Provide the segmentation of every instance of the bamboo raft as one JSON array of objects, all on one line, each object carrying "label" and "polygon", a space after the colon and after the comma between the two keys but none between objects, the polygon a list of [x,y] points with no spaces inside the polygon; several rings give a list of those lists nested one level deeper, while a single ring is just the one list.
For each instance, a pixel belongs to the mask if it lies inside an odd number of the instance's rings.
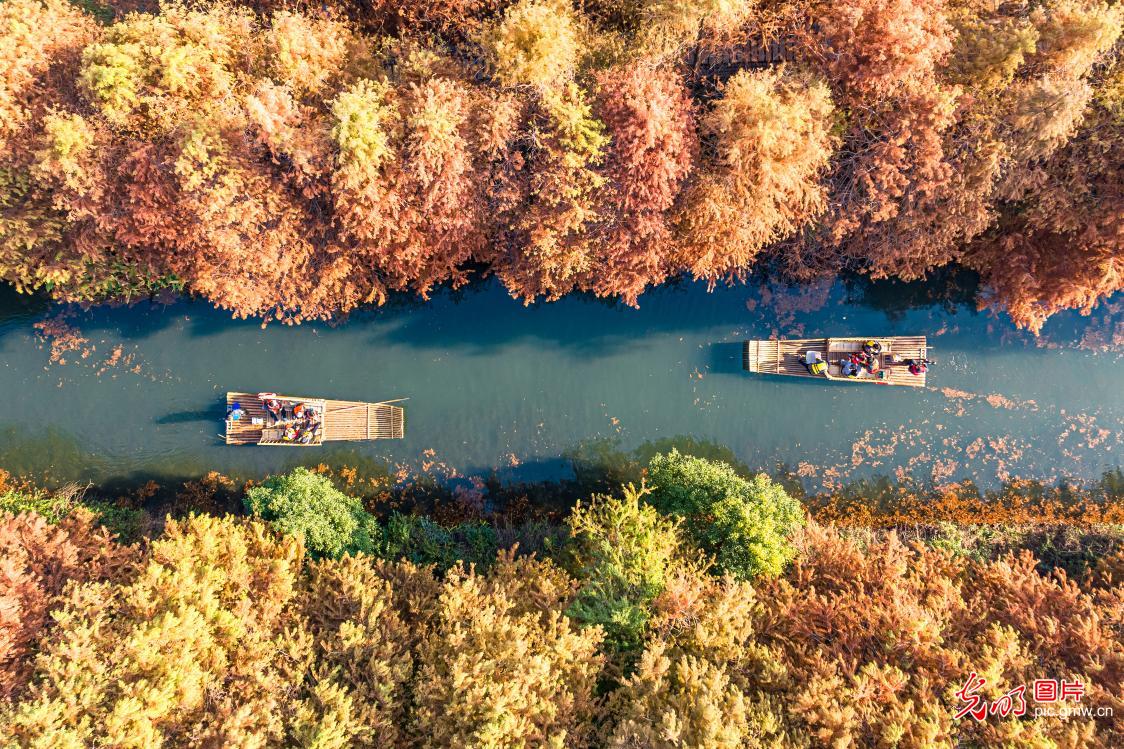
[{"label": "bamboo raft", "polygon": [[371,403],[277,395],[277,399],[283,402],[299,403],[321,415],[321,427],[316,438],[307,443],[282,439],[284,428],[273,425],[273,421],[257,394],[228,392],[226,398],[228,410],[235,401],[240,404],[244,416],[237,421],[226,420],[225,440],[228,445],[248,444],[294,446],[315,446],[327,441],[347,441],[403,438],[405,425],[404,408],[390,404],[395,401]]},{"label": "bamboo raft", "polygon": [[[750,372],[834,380],[915,387],[925,387],[927,376],[925,372],[915,375],[910,372],[906,361],[927,359],[927,345],[925,336],[896,336],[876,338],[830,338],[775,340],[748,340],[743,343],[743,368]],[[857,377],[843,377],[840,368],[840,361],[862,350],[864,341],[877,340],[883,348],[878,356],[880,367],[873,375],[864,368]],[[812,375],[804,365],[808,352],[816,352],[828,365],[826,375]]]}]

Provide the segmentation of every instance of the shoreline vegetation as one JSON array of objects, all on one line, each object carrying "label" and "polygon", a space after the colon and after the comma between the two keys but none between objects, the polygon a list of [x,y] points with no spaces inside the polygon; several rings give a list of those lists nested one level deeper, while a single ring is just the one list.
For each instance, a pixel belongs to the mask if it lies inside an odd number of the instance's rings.
[{"label": "shoreline vegetation", "polygon": [[[0,744],[18,746],[161,743],[326,747],[515,746],[598,747],[768,747],[1018,745],[1118,746],[1124,735],[1124,524],[1059,524],[1056,512],[1021,526],[988,523],[879,528],[823,525],[776,481],[672,450],[649,460],[641,481],[586,495],[552,516],[488,518],[476,495],[449,497],[460,517],[434,504],[431,516],[395,512],[376,518],[371,501],[354,496],[366,482],[353,472],[298,468],[245,489],[213,474],[187,487],[177,517],[143,528],[130,544],[101,527],[79,493],[53,498],[9,486],[0,493],[0,550],[7,561],[0,579]],[[1081,715],[1036,714],[1028,685],[1042,678],[1082,684]],[[956,693],[975,671],[986,679],[979,694],[990,704],[1020,694],[1027,713],[953,718],[962,704]],[[1103,481],[1101,491],[1120,491],[1119,472]]]},{"label": "shoreline vegetation", "polygon": [[[400,290],[426,297],[434,287],[490,274],[526,303],[582,291],[635,304],[644,290],[681,276],[723,284],[764,268],[804,282],[853,271],[874,278],[919,279],[942,267],[965,267],[981,274],[980,304],[1007,311],[1017,325],[1037,332],[1048,317],[1066,308],[1087,312],[1122,287],[1120,215],[1124,215],[1124,73],[1120,5],[1090,0],[1053,0],[1023,4],[793,0],[775,3],[521,0],[364,2],[352,1],[165,4],[122,0],[82,8],[61,0],[11,0],[0,5],[0,278],[24,290],[45,289],[58,301],[94,302],[170,291],[187,293],[240,316],[290,322],[334,318]],[[753,63],[765,51],[774,64]]]},{"label": "shoreline vegetation", "polygon": [[[615,452],[573,457],[574,479],[511,483],[494,476],[449,480],[433,473],[407,475],[372,461],[361,467],[315,463],[255,479],[235,479],[216,472],[182,480],[113,482],[104,486],[70,483],[51,489],[0,470],[0,512],[34,512],[55,524],[80,508],[92,513],[95,522],[128,544],[159,533],[166,519],[183,519],[194,513],[251,515],[250,506],[263,485],[303,472],[320,478],[347,500],[350,512],[361,512],[377,534],[393,529],[425,547],[447,566],[464,553],[475,563],[487,563],[499,549],[518,543],[535,550],[561,533],[560,529],[573,507],[591,496],[652,482],[651,465],[663,455],[680,455],[677,446],[662,454],[655,445],[631,453]],[[714,445],[682,443],[683,456],[721,469],[730,481],[749,481],[758,476],[801,507],[802,515],[854,538],[885,538],[889,533],[988,560],[1016,550],[1027,550],[1075,573],[1092,561],[1115,550],[1124,539],[1124,474],[1121,469],[1105,472],[1098,480],[1044,482],[1017,478],[986,490],[969,481],[936,483],[884,476],[845,482],[831,491],[808,492],[799,474],[780,469],[770,475],[754,471]]]}]

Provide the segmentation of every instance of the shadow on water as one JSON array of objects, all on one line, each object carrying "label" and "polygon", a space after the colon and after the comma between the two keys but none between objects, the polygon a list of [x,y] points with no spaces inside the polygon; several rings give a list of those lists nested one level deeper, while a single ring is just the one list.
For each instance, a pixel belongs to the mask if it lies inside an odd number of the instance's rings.
[{"label": "shadow on water", "polygon": [[[56,487],[66,483],[92,481],[107,493],[127,493],[153,481],[165,488],[204,476],[215,467],[208,465],[201,453],[181,453],[172,458],[158,456],[125,472],[115,468],[93,452],[83,449],[75,437],[53,426],[37,431],[18,426],[4,425],[0,427],[0,466],[14,475],[26,477],[45,487]],[[611,491],[625,483],[641,481],[640,470],[654,455],[676,449],[685,454],[725,461],[747,476],[753,472],[726,446],[687,434],[645,442],[633,449],[624,450],[618,438],[598,438],[583,441],[557,455],[529,459],[514,467],[471,467],[454,476],[427,474],[429,478],[440,482],[459,481],[471,476],[488,476],[502,484],[561,483],[577,485],[583,491]],[[287,472],[298,467],[313,468],[324,466],[334,469],[346,468],[367,479],[384,479],[394,474],[394,464],[349,443],[335,443],[312,449],[286,452],[286,459],[275,467],[257,471],[223,470],[235,482],[260,481],[267,475]],[[221,419],[212,411],[189,411],[170,415],[169,423]],[[228,448],[240,451],[278,450],[270,447],[242,446]],[[44,469],[43,456],[49,456],[49,468]],[[411,481],[420,477],[413,473]]]},{"label": "shadow on water", "polygon": [[[144,302],[133,306],[76,311],[68,321],[99,346],[96,360],[119,341],[165,333],[138,352],[137,361],[152,369],[151,383],[120,368],[104,377],[93,363],[50,366],[42,343],[27,343],[33,320],[57,312],[41,295],[20,295],[0,285],[0,348],[7,388],[25,403],[0,418],[27,426],[7,433],[0,424],[0,467],[51,474],[61,480],[98,481],[124,472],[123,482],[158,480],[150,477],[244,471],[254,480],[283,466],[353,463],[386,470],[387,455],[412,467],[423,462],[420,447],[432,447],[465,475],[495,475],[505,482],[582,481],[605,488],[636,475],[618,444],[561,449],[591,434],[605,434],[601,410],[633,408],[626,432],[636,439],[666,431],[657,400],[679,407],[671,427],[752,447],[756,432],[718,408],[748,404],[778,418],[783,429],[793,428],[773,394],[780,392],[834,409],[841,400],[815,380],[752,375],[741,370],[741,340],[760,337],[926,331],[935,337],[942,366],[954,351],[959,363],[944,369],[965,383],[984,382],[968,364],[979,350],[1022,347],[1025,339],[1006,322],[971,311],[975,277],[944,273],[927,282],[908,284],[849,278],[836,285],[822,310],[823,294],[790,292],[770,280],[707,292],[704,284],[682,283],[649,291],[638,310],[583,294],[525,308],[493,280],[436,293],[431,302],[396,294],[384,308],[362,310],[338,325],[307,324],[295,332],[274,323],[264,332],[256,320],[235,320],[202,302]],[[222,391],[244,387],[345,397],[379,378],[393,379],[395,394],[413,395],[417,416],[413,439],[392,446],[330,447],[280,454],[268,448],[221,448]],[[578,416],[552,396],[550,385],[567,371],[514,360],[552,351],[552,347],[582,354],[634,352],[631,358],[593,363],[581,393],[603,389],[605,403]],[[1121,313],[1098,309],[1090,319],[1066,312],[1057,324],[1077,340],[1091,318],[1111,334]],[[116,403],[129,425],[99,429],[90,419]],[[913,392],[879,395],[894,420],[917,397]],[[1103,377],[1098,397],[1116,419],[1118,379]],[[682,384],[695,368],[725,375],[691,393]],[[1018,396],[1032,386],[1013,375],[984,391]],[[691,395],[710,398],[717,404],[696,420],[683,406]],[[721,451],[718,445],[681,437],[658,444],[701,450]],[[459,354],[493,356],[458,371]],[[795,436],[780,448],[788,458],[801,447]],[[524,427],[541,421],[551,423],[536,437]],[[426,393],[448,411],[448,421],[423,397]],[[944,402],[921,404],[940,419]],[[635,373],[659,369],[649,385]],[[509,431],[492,441],[490,431],[495,424]],[[509,452],[524,462],[502,468]],[[61,425],[84,437],[81,443],[57,428]],[[502,379],[492,373],[517,363]],[[417,392],[408,392],[418,372]]]},{"label": "shadow on water", "polygon": [[883,313],[890,322],[900,321],[908,312],[923,309],[940,309],[951,315],[966,310],[976,315],[976,301],[980,287],[979,275],[966,269],[946,266],[931,273],[926,280],[909,282],[890,280],[872,280],[866,276],[850,274],[841,278],[847,304],[855,304]]},{"label": "shadow on water", "polygon": [[[838,311],[849,306],[857,312],[880,313],[892,328],[905,321],[909,315],[929,311],[930,315],[969,315],[956,321],[965,347],[991,346],[1010,324],[986,332],[974,305],[980,282],[973,272],[946,268],[933,272],[927,280],[908,283],[849,275],[838,281],[825,308],[787,312],[765,303],[748,310],[746,302],[768,296],[773,301],[790,293],[800,295],[801,287],[786,287],[762,276],[752,277],[747,283],[707,292],[705,284],[687,281],[668,283],[642,295],[639,309],[588,294],[572,294],[556,302],[522,305],[494,279],[479,280],[458,289],[439,288],[428,301],[407,293],[392,294],[385,306],[364,308],[337,322],[304,324],[325,337],[358,329],[369,335],[371,345],[394,344],[419,348],[447,348],[471,355],[490,355],[517,341],[542,342],[590,356],[641,348],[654,333],[667,334],[726,327],[737,337],[767,337],[797,321],[806,337],[864,331],[883,325],[860,314],[840,321]],[[284,325],[272,323],[262,332],[260,319],[237,319],[203,301],[158,299],[82,310],[74,306],[52,306],[43,294],[20,295],[10,286],[0,284],[0,346],[8,335],[25,330],[28,321],[59,310],[73,313],[71,323],[90,338],[102,331],[123,340],[139,341],[175,326],[194,339],[233,333],[251,341],[283,334]],[[714,371],[731,373],[741,368],[736,356],[727,357],[725,344],[711,352]],[[1086,319],[1063,313],[1052,323],[1079,337]],[[931,319],[917,324],[934,328],[942,323]]]},{"label": "shadow on water", "polygon": [[[768,326],[774,314],[767,306],[750,313],[745,302],[761,296],[766,280],[756,276],[744,284],[708,292],[705,284],[686,281],[665,284],[642,295],[639,310],[616,301],[582,293],[572,294],[556,302],[540,302],[526,306],[514,298],[494,279],[477,281],[459,289],[439,288],[428,301],[407,293],[392,294],[385,306],[362,309],[335,323],[305,323],[322,333],[359,326],[376,328],[377,343],[390,342],[424,347],[449,346],[486,354],[515,340],[546,340],[555,345],[590,353],[640,344],[650,332],[686,331],[717,326]],[[204,301],[160,299],[82,310],[72,305],[56,309],[73,312],[73,324],[89,335],[104,329],[123,339],[139,341],[174,325],[181,326],[193,338],[205,338],[239,329],[250,331],[261,329],[260,320],[235,319],[226,311],[215,309]],[[950,312],[970,304],[976,288],[973,275],[937,272],[930,281],[909,284],[852,277],[843,280],[848,303],[884,313],[891,322],[914,308],[939,306]],[[20,295],[7,285],[0,287],[0,336],[29,319],[53,311],[45,295]]]},{"label": "shadow on water", "polygon": [[44,294],[20,294],[11,285],[0,283],[0,351],[8,334],[17,331],[28,323],[41,317],[51,308],[51,303]]},{"label": "shadow on water", "polygon": [[[769,337],[786,314],[767,304],[748,310],[747,301],[801,293],[802,287],[787,287],[764,275],[755,275],[745,283],[708,292],[704,283],[678,280],[650,290],[641,297],[639,309],[584,293],[572,294],[556,302],[525,304],[511,297],[496,279],[477,280],[456,290],[441,286],[428,301],[409,293],[393,293],[382,307],[367,307],[337,321],[305,323],[321,335],[358,328],[372,332],[371,344],[460,349],[471,354],[488,355],[515,341],[540,341],[589,355],[638,347],[653,333],[673,333],[727,326],[743,337]],[[801,323],[807,337],[856,331],[849,328],[879,326],[878,321],[861,319],[841,323],[836,314],[842,306],[879,314],[893,327],[913,313],[969,316],[958,320],[958,326],[972,329],[962,340],[969,347],[994,345],[994,339],[1011,330],[1008,322],[996,332],[982,330],[975,302],[980,288],[978,275],[968,270],[947,267],[933,271],[925,281],[906,282],[847,275],[836,284],[825,309],[798,310],[787,318]],[[161,297],[118,306],[104,305],[85,310],[73,305],[54,306],[43,293],[19,294],[8,284],[0,284],[0,347],[8,335],[22,331],[28,322],[59,310],[72,313],[72,324],[91,337],[102,330],[124,340],[139,341],[176,325],[194,339],[235,332],[247,335],[277,334],[285,326],[272,322],[264,332],[258,319],[236,319],[204,301]],[[1051,326],[1079,339],[1089,319],[1064,312],[1051,320]],[[717,371],[735,371],[718,358],[725,352],[715,351]]]},{"label": "shadow on water", "polygon": [[[538,341],[590,356],[645,346],[645,333],[650,330],[701,327],[710,323],[699,315],[684,316],[679,308],[668,310],[653,296],[638,310],[610,300],[599,299],[586,294],[575,294],[554,302],[540,302],[525,306],[509,296],[496,281],[479,283],[476,292],[464,297],[464,289],[454,292],[440,291],[424,306],[406,306],[363,311],[354,315],[347,325],[379,325],[371,344],[389,343],[425,348],[451,348],[475,356],[491,355],[516,342]],[[651,294],[677,293],[673,290],[660,290]]]},{"label": "shadow on water", "polygon": [[564,454],[556,457],[540,457],[524,460],[517,466],[507,466],[495,467],[481,466],[465,471],[465,476],[488,476],[496,483],[504,485],[513,485],[546,483],[571,482],[575,480],[575,470],[573,460]]},{"label": "shadow on water", "polygon": [[[756,276],[744,284],[707,291],[705,283],[682,282],[651,289],[640,298],[639,309],[587,294],[572,294],[558,301],[526,306],[510,297],[497,281],[479,282],[455,291],[441,290],[427,303],[401,303],[355,313],[345,325],[381,326],[371,339],[372,345],[390,343],[426,348],[450,348],[480,356],[492,354],[515,341],[541,341],[589,356],[642,347],[654,332],[664,335],[724,327],[741,338],[769,337],[783,313],[766,304],[750,310],[746,302],[763,297],[767,281]],[[950,315],[967,310],[976,317],[974,299],[979,283],[973,273],[948,271],[935,273],[930,280],[921,282],[871,281],[863,276],[844,279],[834,287],[824,309],[797,310],[790,318],[806,326],[806,337],[836,333],[859,334],[854,325],[884,327],[876,321],[861,319],[840,324],[835,312],[847,304],[867,313],[879,313],[892,325],[902,322],[910,312],[925,311]],[[740,369],[739,354],[728,361],[723,358],[729,349],[720,348],[711,353],[718,372],[732,372]],[[789,293],[799,295],[802,288],[771,285],[768,292],[773,299]]]},{"label": "shadow on water", "polygon": [[[616,494],[624,484],[641,484],[651,457],[675,449],[684,454],[728,463],[738,474],[749,477],[758,472],[739,459],[732,449],[715,441],[684,434],[646,442],[625,450],[618,438],[600,438],[582,441],[557,457],[547,456],[526,461],[516,467],[500,469],[481,468],[458,476],[411,472],[408,484],[387,491],[396,478],[396,466],[348,444],[288,453],[282,465],[256,472],[224,471],[230,482],[199,481],[213,468],[197,456],[178,456],[172,461],[151,461],[126,471],[110,468],[78,446],[74,439],[52,428],[33,435],[22,429],[0,426],[0,464],[17,476],[29,477],[35,484],[53,489],[70,482],[93,482],[90,497],[115,502],[119,507],[144,508],[157,524],[167,515],[195,511],[242,513],[242,490],[247,482],[260,482],[270,474],[285,473],[299,466],[314,469],[323,467],[343,491],[365,499],[373,508],[431,512],[440,504],[457,513],[455,488],[468,485],[468,476],[483,478],[487,509],[505,516],[562,517],[576,502],[597,494]],[[898,495],[899,479],[876,475],[847,482],[844,492],[878,507]],[[1108,471],[1085,485],[1109,502],[1118,502],[1124,487],[1119,469]],[[9,448],[16,444],[21,452],[47,452],[65,472],[21,471],[20,456]],[[798,498],[807,496],[799,478],[782,463],[766,470]],[[215,497],[209,493],[212,485],[221,489]],[[270,450],[247,446],[236,450]]]},{"label": "shadow on water", "polygon": [[162,425],[191,423],[202,422],[213,422],[223,418],[223,412],[217,407],[205,410],[188,410],[169,413],[154,419],[154,423]]},{"label": "shadow on water", "polygon": [[0,283],[0,326],[21,322],[42,312],[50,307],[51,303],[47,296],[41,293],[27,294],[20,294],[12,285]]}]

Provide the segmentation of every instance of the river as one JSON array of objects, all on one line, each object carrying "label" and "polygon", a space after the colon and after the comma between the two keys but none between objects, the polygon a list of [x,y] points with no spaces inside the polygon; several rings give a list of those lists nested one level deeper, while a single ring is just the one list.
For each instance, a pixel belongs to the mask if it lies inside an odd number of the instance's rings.
[{"label": "river", "polygon": [[[375,462],[449,478],[497,472],[503,480],[561,479],[570,473],[569,454],[590,444],[629,450],[647,441],[687,438],[729,447],[747,466],[771,470],[783,465],[804,477],[811,490],[858,478],[907,472],[922,480],[973,479],[986,487],[1016,477],[1050,480],[1063,476],[1088,479],[1124,464],[1124,375],[1119,348],[1097,351],[1099,341],[1124,325],[1120,297],[1089,318],[1067,313],[1050,322],[1041,341],[1015,331],[1005,317],[975,312],[969,281],[948,276],[927,284],[853,282],[793,290],[761,282],[708,292],[702,284],[683,283],[643,295],[639,310],[582,296],[524,308],[492,281],[438,294],[428,303],[402,298],[337,325],[262,326],[191,301],[81,310],[0,288],[0,468],[51,482],[78,480],[105,482],[179,478],[214,470],[251,478],[301,462]],[[402,440],[301,449],[223,446],[219,438],[226,390],[263,391],[363,400],[406,398],[407,436]],[[926,390],[824,383],[748,374],[740,369],[740,341],[774,334],[794,336],[927,334],[936,360]],[[45,340],[35,324],[69,325],[70,347]]]}]

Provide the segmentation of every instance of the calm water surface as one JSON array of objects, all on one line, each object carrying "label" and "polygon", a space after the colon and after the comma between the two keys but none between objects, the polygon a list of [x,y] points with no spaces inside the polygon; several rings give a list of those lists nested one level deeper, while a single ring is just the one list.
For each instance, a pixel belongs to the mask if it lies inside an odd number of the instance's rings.
[{"label": "calm water surface", "polygon": [[[922,479],[974,479],[988,485],[1012,476],[1046,479],[1064,475],[1091,479],[1124,463],[1124,372],[1119,351],[1096,352],[1074,345],[1124,323],[1120,298],[1090,319],[1066,314],[1049,324],[1043,342],[1015,332],[1007,320],[977,313],[950,281],[926,285],[862,284],[790,292],[760,284],[708,292],[698,283],[663,288],[642,297],[640,310],[581,297],[525,309],[493,282],[438,296],[429,304],[406,302],[354,316],[343,325],[261,326],[191,302],[78,311],[0,289],[0,467],[59,481],[180,477],[213,470],[250,477],[285,467],[297,460],[378,461],[450,475],[478,475],[497,468],[506,479],[557,478],[569,474],[568,453],[592,442],[631,450],[646,441],[686,436],[727,446],[752,468],[790,467],[806,477],[810,486],[904,470]],[[222,398],[227,390],[268,391],[361,400],[408,397],[406,440],[301,450],[221,445]],[[938,361],[926,390],[821,383],[746,374],[740,370],[740,340],[774,334],[794,336],[928,334]],[[61,312],[87,342],[54,360],[34,325]]]}]

